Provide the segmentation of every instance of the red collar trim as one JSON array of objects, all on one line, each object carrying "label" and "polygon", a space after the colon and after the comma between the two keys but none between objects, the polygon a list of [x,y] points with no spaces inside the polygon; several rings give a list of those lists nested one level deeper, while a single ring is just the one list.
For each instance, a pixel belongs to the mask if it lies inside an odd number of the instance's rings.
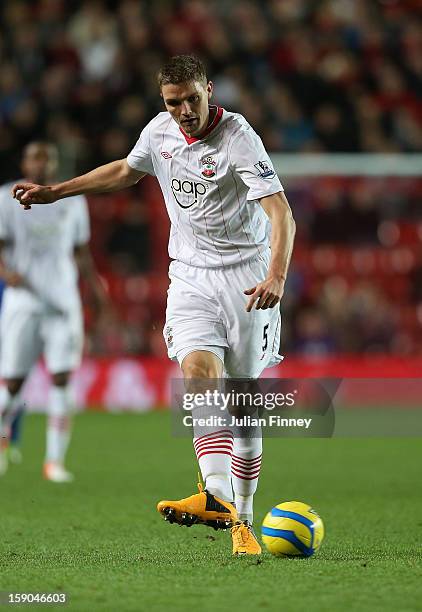
[{"label": "red collar trim", "polygon": [[178,126],[185,139],[188,145],[190,145],[201,140],[210,134],[216,127],[219,123],[222,117],[223,113],[223,108],[217,106],[216,109],[217,109],[213,120],[208,126],[201,134],[199,137],[192,137],[186,134],[182,127]]}]

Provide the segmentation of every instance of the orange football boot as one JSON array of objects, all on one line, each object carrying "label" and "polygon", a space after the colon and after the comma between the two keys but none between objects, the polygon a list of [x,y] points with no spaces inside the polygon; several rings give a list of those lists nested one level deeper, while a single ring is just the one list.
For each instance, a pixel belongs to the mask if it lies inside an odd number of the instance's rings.
[{"label": "orange football boot", "polygon": [[259,555],[262,551],[251,524],[247,521],[238,521],[232,526],[231,531],[233,546],[233,555],[241,556],[242,555]]},{"label": "orange football boot", "polygon": [[171,523],[176,523],[190,527],[195,524],[201,524],[212,527],[217,530],[230,528],[238,519],[237,511],[234,505],[211,494],[198,483],[199,493],[193,495],[187,498],[176,501],[162,500],[157,505],[157,511],[161,513],[165,520]]}]

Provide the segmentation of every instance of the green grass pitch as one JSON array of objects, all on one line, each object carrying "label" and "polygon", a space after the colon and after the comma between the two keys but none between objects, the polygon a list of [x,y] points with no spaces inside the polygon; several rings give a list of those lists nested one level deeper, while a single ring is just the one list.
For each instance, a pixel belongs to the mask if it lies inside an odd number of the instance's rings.
[{"label": "green grass pitch", "polygon": [[[121,415],[90,413],[77,416],[68,467],[78,476],[73,485],[55,485],[42,480],[40,474],[44,436],[44,417],[29,416],[24,426],[24,464],[12,467],[0,483],[0,591],[29,592],[67,592],[70,602],[64,609],[86,611],[237,611],[261,610],[306,611],[422,611],[422,532],[421,439],[266,439],[263,468],[256,503],[256,527],[273,504],[297,498],[313,505],[325,521],[326,537],[320,552],[310,559],[276,559],[265,553],[260,561],[253,558],[231,558],[230,534],[196,526],[189,529],[165,523],[154,509],[158,499],[183,497],[195,492],[197,469],[190,440],[171,437],[169,414]],[[40,606],[36,609],[63,609],[59,606]]]}]

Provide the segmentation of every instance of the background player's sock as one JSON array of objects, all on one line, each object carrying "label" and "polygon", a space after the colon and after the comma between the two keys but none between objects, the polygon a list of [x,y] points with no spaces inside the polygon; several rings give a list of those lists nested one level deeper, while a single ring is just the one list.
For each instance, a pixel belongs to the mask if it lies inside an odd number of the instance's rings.
[{"label": "background player's sock", "polygon": [[235,504],[240,520],[248,520],[251,524],[253,521],[253,497],[257,487],[261,464],[262,456],[262,437],[260,429],[253,432],[256,437],[235,437],[234,444],[231,469],[232,475],[232,483],[235,496]]},{"label": "background player's sock", "polygon": [[21,401],[20,391],[14,395],[10,393],[6,386],[2,386],[0,389],[0,428],[1,434],[10,437],[10,430],[13,419],[19,409]]},{"label": "background player's sock", "polygon": [[8,452],[10,435],[11,423],[20,403],[20,394],[19,392],[14,395],[10,393],[6,386],[2,386],[0,389],[0,476],[6,473],[8,466]]},{"label": "background player's sock", "polygon": [[23,458],[20,446],[21,444],[22,425],[25,408],[23,403],[19,401],[19,405],[11,423],[10,434],[10,442],[8,450],[8,456],[10,463],[16,464],[20,464]]},{"label": "background player's sock", "polygon": [[233,434],[229,429],[220,430],[194,438],[193,443],[201,472],[207,491],[225,501],[233,502],[233,494],[231,482],[231,460],[233,449]]},{"label": "background player's sock", "polygon": [[69,443],[71,434],[70,427],[68,388],[51,385],[49,396],[49,410],[47,432],[47,436],[46,455],[45,462],[63,464]]},{"label": "background player's sock", "polygon": [[20,402],[11,424],[11,429],[10,440],[11,444],[15,445],[19,445],[21,437],[22,423],[24,411],[24,405]]}]

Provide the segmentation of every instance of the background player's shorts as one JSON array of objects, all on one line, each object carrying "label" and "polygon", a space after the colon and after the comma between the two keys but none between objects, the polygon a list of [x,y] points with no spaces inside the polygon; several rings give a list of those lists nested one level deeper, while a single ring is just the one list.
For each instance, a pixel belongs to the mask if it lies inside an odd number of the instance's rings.
[{"label": "background player's shorts", "polygon": [[44,355],[48,371],[52,374],[71,371],[80,365],[83,345],[83,323],[81,310],[77,307],[64,315],[50,312],[43,313],[20,307],[5,300],[3,304],[0,319],[0,373],[3,378],[22,378],[26,376],[42,353]]},{"label": "background player's shorts", "polygon": [[230,377],[249,378],[257,378],[265,368],[279,363],[282,358],[278,353],[281,327],[281,318],[279,306],[264,310],[253,309],[249,314],[245,309],[249,298],[243,292],[261,282],[267,277],[270,254],[240,264],[221,268],[198,268],[176,261],[170,264],[169,275],[171,283],[169,288],[164,336],[170,358],[176,360],[181,364],[186,355],[195,350],[205,350],[215,353],[223,361],[226,375]]}]

